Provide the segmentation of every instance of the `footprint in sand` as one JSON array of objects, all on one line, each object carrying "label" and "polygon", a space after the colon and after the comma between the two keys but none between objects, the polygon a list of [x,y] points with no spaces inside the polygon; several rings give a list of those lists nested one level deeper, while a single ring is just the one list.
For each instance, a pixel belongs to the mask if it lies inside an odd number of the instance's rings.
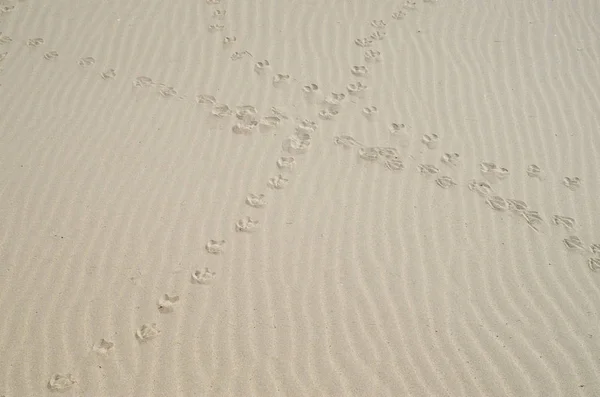
[{"label": "footprint in sand", "polygon": [[33,39],[28,39],[27,44],[27,46],[32,47],[32,48],[37,47],[45,43],[43,38],[31,38]]},{"label": "footprint in sand", "polygon": [[399,146],[404,147],[408,147],[410,144],[411,137],[409,133],[408,128],[405,123],[393,123],[389,126],[388,130],[390,134],[394,140]]},{"label": "footprint in sand", "polygon": [[455,153],[444,153],[441,158],[442,163],[449,166],[454,167],[458,165],[460,161],[460,156],[459,154],[454,152]]},{"label": "footprint in sand", "polygon": [[277,87],[281,85],[290,81],[290,75],[288,74],[277,73],[277,74],[273,76],[272,80],[273,86]]},{"label": "footprint in sand", "polygon": [[235,230],[238,232],[244,232],[249,233],[254,231],[258,228],[259,224],[259,222],[255,220],[254,220],[248,216],[245,216],[247,217],[241,219],[236,222],[235,226]]},{"label": "footprint in sand", "polygon": [[324,98],[323,104],[326,105],[328,109],[339,110],[340,106],[342,102],[346,97],[346,94],[342,93],[339,93],[333,92],[328,95]]},{"label": "footprint in sand", "polygon": [[250,206],[256,208],[261,208],[265,206],[267,204],[265,199],[265,195],[263,194],[249,194],[246,198],[245,202]]},{"label": "footprint in sand", "polygon": [[526,170],[528,176],[532,178],[535,178],[542,179],[542,175],[540,167],[535,164],[532,164],[528,166]]},{"label": "footprint in sand", "polygon": [[400,10],[400,11],[393,12],[392,15],[391,15],[394,20],[403,20],[407,15],[407,14],[404,10]]},{"label": "footprint in sand", "polygon": [[270,69],[270,64],[268,60],[264,60],[262,61],[256,62],[254,66],[254,71],[259,74],[261,74]]},{"label": "footprint in sand", "polygon": [[247,121],[242,121],[237,123],[232,126],[232,131],[234,134],[241,135],[249,135],[251,134],[258,129],[258,125],[259,125],[258,121],[254,120],[251,120]]},{"label": "footprint in sand", "polygon": [[0,32],[0,45],[3,45],[10,44],[13,40],[10,36],[4,35]]},{"label": "footprint in sand", "polygon": [[486,204],[492,208],[493,210],[501,212],[508,210],[509,206],[507,201],[503,198],[499,196],[491,196],[487,198],[486,199]]},{"label": "footprint in sand", "polygon": [[552,218],[553,223],[556,225],[565,227],[567,229],[573,229],[575,225],[575,221],[574,218],[558,215],[554,215]]},{"label": "footprint in sand", "polygon": [[403,132],[407,130],[407,128],[406,124],[402,123],[391,123],[389,128],[388,129],[390,133],[390,134],[395,135],[401,134]]},{"label": "footprint in sand", "polygon": [[443,176],[435,180],[437,184],[437,185],[445,189],[447,189],[457,185],[451,177],[447,176]]},{"label": "footprint in sand", "polygon": [[438,146],[439,140],[439,136],[436,134],[426,134],[422,136],[421,142],[430,149],[434,149]]},{"label": "footprint in sand", "polygon": [[510,174],[507,168],[500,167],[496,170],[495,175],[498,180],[502,180],[506,179],[509,175]]},{"label": "footprint in sand", "polygon": [[524,218],[526,222],[533,230],[538,231],[539,231],[538,226],[543,224],[543,219],[539,213],[538,211],[530,210],[524,210],[522,211],[518,211],[518,215],[519,214]]},{"label": "footprint in sand", "polygon": [[439,173],[439,168],[434,165],[428,164],[418,164],[417,168],[422,175],[431,176],[429,175],[434,175]]},{"label": "footprint in sand", "polygon": [[101,75],[102,79],[107,80],[113,79],[116,77],[116,73],[115,69],[111,68],[110,68],[99,74]]},{"label": "footprint in sand", "polygon": [[360,82],[355,82],[357,83],[349,83],[346,87],[347,90],[350,95],[356,96],[358,97],[362,95],[368,88],[368,86]]},{"label": "footprint in sand", "polygon": [[600,271],[600,258],[589,258],[588,261],[588,266],[591,271],[596,272]]},{"label": "footprint in sand", "polygon": [[311,145],[311,138],[309,134],[305,133],[300,133],[296,132],[284,140],[282,144],[282,148],[286,151],[291,154],[303,154],[307,152]]},{"label": "footprint in sand", "polygon": [[331,120],[340,113],[337,110],[333,109],[324,109],[320,111],[319,110],[318,116],[320,119],[325,120]]},{"label": "footprint in sand", "polygon": [[417,5],[415,1],[411,1],[409,0],[404,3],[403,7],[408,10],[415,10],[417,7]]},{"label": "footprint in sand", "polygon": [[139,76],[134,79],[132,85],[136,88],[144,88],[153,86],[154,84],[153,80],[149,77],[145,76]]},{"label": "footprint in sand", "polygon": [[15,8],[15,6],[13,5],[11,6],[5,6],[1,8],[0,9],[0,15],[7,13],[8,13],[12,12]]},{"label": "footprint in sand", "polygon": [[96,61],[95,60],[93,57],[83,57],[78,60],[78,65],[84,68],[86,68],[94,65]]},{"label": "footprint in sand", "polygon": [[384,31],[379,30],[372,33],[369,37],[373,40],[378,41],[382,40],[386,37],[387,33]]},{"label": "footprint in sand", "polygon": [[315,103],[317,97],[320,92],[319,86],[315,83],[311,83],[302,87],[303,94],[306,100],[310,103]]},{"label": "footprint in sand", "polygon": [[376,149],[379,155],[384,158],[389,160],[398,159],[400,155],[397,149],[393,147],[377,147]]},{"label": "footprint in sand", "polygon": [[378,160],[379,158],[379,152],[378,148],[374,147],[360,147],[358,151],[358,155],[361,159],[372,162]]},{"label": "footprint in sand", "polygon": [[216,277],[216,272],[211,271],[208,267],[206,267],[202,270],[197,270],[192,273],[191,279],[192,283],[204,285],[207,285],[212,283]]},{"label": "footprint in sand", "polygon": [[375,106],[369,106],[362,109],[362,113],[367,119],[372,120],[376,117],[379,111],[377,107]]},{"label": "footprint in sand", "polygon": [[214,10],[212,16],[216,19],[223,19],[227,13],[226,10],[216,9],[218,10]]},{"label": "footprint in sand", "polygon": [[161,297],[160,297],[157,303],[158,310],[162,313],[169,313],[173,312],[175,306],[179,300],[180,299],[178,295],[175,295],[165,294]]},{"label": "footprint in sand", "polygon": [[209,33],[210,32],[214,32],[221,31],[224,29],[224,25],[220,24],[212,24],[208,26]]},{"label": "footprint in sand", "polygon": [[313,83],[310,83],[302,87],[302,91],[306,94],[313,94],[318,92],[319,91],[319,87],[317,84]]},{"label": "footprint in sand", "polygon": [[109,353],[113,348],[114,347],[114,343],[106,340],[105,339],[101,339],[101,340],[93,345],[92,350],[98,354],[104,356],[108,355]]},{"label": "footprint in sand", "polygon": [[[217,102],[215,96],[206,94],[200,94],[196,96],[196,102],[199,104],[206,104],[215,105]],[[144,86],[146,85],[141,85]]]},{"label": "footprint in sand", "polygon": [[237,40],[236,36],[225,36],[223,39],[223,45],[225,46],[230,45],[236,42],[237,42]]},{"label": "footprint in sand", "polygon": [[305,133],[307,134],[314,133],[318,127],[316,122],[313,121],[308,119],[302,119],[298,124],[296,128],[296,132],[299,133]]},{"label": "footprint in sand", "polygon": [[579,177],[565,177],[562,182],[564,186],[568,188],[573,191],[577,190],[581,185],[582,181]]},{"label": "footprint in sand", "polygon": [[377,50],[366,50],[364,54],[364,58],[366,62],[372,63],[376,63],[381,62],[383,58],[381,52]]},{"label": "footprint in sand", "polygon": [[236,118],[244,122],[257,121],[257,117],[258,111],[255,106],[249,105],[240,105],[236,107],[235,114]]},{"label": "footprint in sand", "polygon": [[280,125],[282,121],[280,117],[274,116],[265,116],[260,119],[259,123],[259,127],[261,131],[262,132],[266,132],[274,129],[280,126]]},{"label": "footprint in sand", "polygon": [[230,58],[232,61],[236,61],[240,59],[248,56],[252,57],[252,54],[249,52],[245,50],[243,51],[237,51],[232,54]]},{"label": "footprint in sand", "polygon": [[509,210],[518,213],[528,210],[528,206],[524,201],[515,199],[506,199],[507,202],[509,207]]},{"label": "footprint in sand", "polygon": [[582,252],[585,251],[585,247],[583,242],[578,236],[572,235],[562,240],[566,248],[570,251],[578,252]]},{"label": "footprint in sand", "polygon": [[291,170],[295,167],[296,163],[296,162],[294,157],[286,156],[288,157],[284,156],[278,159],[276,164],[279,169],[287,170]]},{"label": "footprint in sand", "polygon": [[48,389],[54,392],[60,392],[65,391],[71,388],[76,382],[72,374],[68,373],[66,374],[54,374],[49,380],[47,385]]},{"label": "footprint in sand", "polygon": [[235,223],[235,231],[238,232],[250,233],[258,229],[259,222],[247,216],[241,219]]},{"label": "footprint in sand", "polygon": [[271,107],[270,109],[273,114],[282,120],[288,120],[289,118],[286,113],[287,113],[286,111],[281,109],[277,107]]},{"label": "footprint in sand", "polygon": [[283,189],[288,184],[289,180],[281,175],[277,175],[279,176],[271,177],[269,180],[267,184],[270,188],[274,189],[279,190]]},{"label": "footprint in sand", "polygon": [[405,168],[404,164],[401,160],[397,158],[392,158],[394,159],[388,159],[384,161],[384,166],[390,170],[395,171],[401,171]]},{"label": "footprint in sand", "polygon": [[155,338],[160,335],[160,331],[157,327],[155,323],[145,324],[136,330],[135,335],[139,342],[146,342]]},{"label": "footprint in sand", "polygon": [[354,42],[357,46],[365,48],[365,47],[369,47],[372,45],[373,41],[371,38],[356,38]]},{"label": "footprint in sand", "polygon": [[351,72],[354,76],[359,77],[363,77],[367,76],[369,71],[367,67],[361,65],[351,66]]},{"label": "footprint in sand", "polygon": [[224,247],[227,241],[223,240],[212,240],[212,239],[207,242],[205,248],[208,253],[216,255],[224,252]]},{"label": "footprint in sand", "polygon": [[346,148],[362,147],[365,146],[361,143],[355,140],[353,137],[345,135],[340,135],[342,136],[335,136],[333,141],[335,145],[340,145]]},{"label": "footprint in sand", "polygon": [[482,197],[486,197],[492,194],[493,192],[492,186],[486,181],[471,180],[468,184],[468,189],[477,193]]},{"label": "footprint in sand", "polygon": [[57,51],[48,51],[50,52],[46,52],[43,56],[46,60],[53,60],[57,58],[59,54],[58,53]]},{"label": "footprint in sand", "polygon": [[480,170],[482,174],[488,181],[492,183],[500,181],[506,178],[509,174],[508,169],[501,167],[497,166],[494,162],[480,162]]},{"label": "footprint in sand", "polygon": [[211,110],[211,114],[219,118],[222,118],[227,117],[232,115],[233,113],[232,109],[227,105],[225,104],[215,103],[212,108]]},{"label": "footprint in sand", "polygon": [[377,29],[384,29],[387,25],[385,21],[381,20],[372,20],[370,23],[372,27],[376,28]]},{"label": "footprint in sand", "polygon": [[177,96],[177,92],[173,87],[160,84],[159,87],[159,93],[162,97],[167,98],[169,98]]}]

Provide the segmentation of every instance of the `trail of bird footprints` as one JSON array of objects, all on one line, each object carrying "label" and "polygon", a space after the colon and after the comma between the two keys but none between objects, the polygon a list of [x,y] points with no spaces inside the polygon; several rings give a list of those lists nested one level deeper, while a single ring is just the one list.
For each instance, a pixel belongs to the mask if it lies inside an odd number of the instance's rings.
[{"label": "trail of bird footprints", "polygon": [[[478,195],[486,205],[494,211],[514,214],[536,232],[544,223],[543,217],[521,200],[502,197],[494,193],[493,184],[499,183],[510,176],[508,169],[486,160],[479,164],[482,180],[471,179],[467,185],[468,189]],[[207,94],[197,94],[193,100],[217,118],[236,117],[231,126],[232,133],[240,135],[250,135],[257,131],[266,132],[279,127],[290,118],[283,109],[272,107],[269,114],[259,115],[257,109],[251,105],[230,106],[219,102],[215,96]],[[311,149],[312,136],[318,128],[317,122],[307,119],[297,119],[294,131],[281,142],[284,154],[275,161],[277,172],[264,185],[274,191],[284,189],[290,182],[290,173],[296,166],[296,156],[307,153]],[[359,80],[371,74],[369,65],[350,65],[349,70],[357,80],[349,82],[343,92],[332,92],[319,101],[321,94],[318,84],[311,82],[300,87],[306,100],[319,102],[323,107],[314,116],[326,123],[335,119],[348,96],[359,99],[369,87]],[[365,145],[349,135],[334,136],[333,144],[354,152],[363,162],[376,163],[393,172],[401,172],[406,168],[398,148]],[[354,43],[363,50],[364,62],[374,66],[384,61],[383,53],[373,47],[386,38],[388,22],[381,19],[367,22],[375,30],[366,37],[355,38]],[[600,272],[600,243],[587,245],[577,236],[571,235],[562,240],[568,251],[588,254],[587,265],[592,272]],[[453,189],[458,185],[451,176],[440,175],[440,168],[433,164],[418,164],[417,171],[426,178],[431,177],[440,189]],[[164,98],[179,97],[175,87],[153,81],[149,76],[137,76],[132,83],[137,90],[154,89]],[[70,388],[77,383],[72,374],[53,374],[46,385],[50,391],[62,391]],[[156,323],[148,323],[141,326],[132,334],[140,343],[144,344],[160,336],[161,332]],[[191,272],[190,283],[206,286],[212,284],[218,276],[216,272],[206,267]],[[167,314],[175,312],[181,298],[175,294],[165,294],[156,301],[159,313]],[[407,125],[394,122],[389,125],[389,134],[400,139],[400,147],[408,146],[412,138]],[[227,10],[216,7],[212,12],[214,23],[208,24],[207,30],[215,34],[227,31],[225,21]],[[250,233],[259,229],[261,222],[245,215],[235,223],[234,230],[239,233]],[[417,2],[407,1],[391,14],[391,22],[401,21],[417,8]],[[210,238],[204,247],[209,255],[221,255],[225,253],[226,240]],[[257,209],[264,208],[268,204],[264,193],[249,193],[245,199],[247,206]],[[551,223],[571,232],[576,226],[575,219],[562,215],[552,215]],[[115,346],[113,342],[103,339],[93,345],[92,350],[101,356],[108,356]],[[442,138],[436,134],[423,134],[419,140],[429,150],[437,150]],[[440,161],[445,167],[458,167],[462,159],[458,153],[449,152],[442,155]],[[272,73],[271,81],[274,88],[292,82],[289,73]],[[581,187],[583,181],[577,176],[567,176],[561,181],[565,187],[574,191]],[[254,71],[260,75],[271,73],[271,64],[267,59],[254,62]],[[525,171],[528,177],[544,180],[543,172],[538,165],[530,164]],[[376,106],[368,104],[362,108],[363,117],[371,120],[378,117],[379,112]],[[96,59],[90,56],[83,56],[75,61],[83,69],[88,69],[96,64]],[[231,53],[230,60],[235,61],[254,56],[241,48]],[[35,49],[46,44],[43,38],[38,37],[25,40],[25,46]],[[117,72],[113,67],[98,73],[103,80],[117,79]],[[239,43],[235,36],[224,35],[222,41],[226,50]],[[50,49],[40,56],[50,63],[60,57],[57,51]],[[0,32],[0,46],[10,46],[15,41],[9,36]],[[10,58],[10,51],[0,51],[0,69],[5,61]],[[16,6],[0,7],[0,16],[10,13]],[[220,0],[206,0],[207,6],[220,6]],[[423,0],[423,3],[434,3],[436,0]]]}]

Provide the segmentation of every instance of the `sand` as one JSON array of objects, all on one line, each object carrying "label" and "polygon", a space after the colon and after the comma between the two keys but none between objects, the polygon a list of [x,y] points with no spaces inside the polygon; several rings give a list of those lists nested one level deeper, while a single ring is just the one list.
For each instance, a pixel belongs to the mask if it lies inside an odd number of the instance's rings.
[{"label": "sand", "polygon": [[442,0],[425,2],[311,1],[116,1],[3,1],[0,22],[0,308],[0,396],[354,396],[600,396],[599,362],[600,234],[600,60],[599,1]]}]

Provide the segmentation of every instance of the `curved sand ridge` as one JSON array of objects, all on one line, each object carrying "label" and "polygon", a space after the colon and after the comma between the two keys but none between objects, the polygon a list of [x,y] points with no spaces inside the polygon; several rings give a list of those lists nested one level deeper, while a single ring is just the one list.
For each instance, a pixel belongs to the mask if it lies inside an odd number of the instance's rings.
[{"label": "curved sand ridge", "polygon": [[118,396],[187,395],[385,395],[588,396],[600,390],[596,376],[598,274],[600,263],[596,197],[598,82],[595,20],[600,10],[595,2],[529,5],[508,1],[501,5],[451,1],[382,4],[285,2],[83,3],[58,2],[43,8],[27,2],[4,1],[0,20],[0,82],[5,102],[1,131],[3,167],[0,308],[4,314],[0,336],[0,395],[41,395],[65,389],[65,395]]}]

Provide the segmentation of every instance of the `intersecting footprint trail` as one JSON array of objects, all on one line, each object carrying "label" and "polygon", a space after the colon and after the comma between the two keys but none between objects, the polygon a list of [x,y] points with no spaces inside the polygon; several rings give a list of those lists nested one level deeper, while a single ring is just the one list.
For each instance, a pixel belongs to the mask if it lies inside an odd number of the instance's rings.
[{"label": "intersecting footprint trail", "polygon": [[[152,90],[159,96],[193,102],[217,119],[230,120],[230,133],[244,135],[283,129],[291,120],[295,120],[292,133],[281,141],[281,155],[273,161],[272,176],[264,182],[265,191],[249,192],[246,197],[239,197],[251,208],[267,210],[270,199],[275,200],[278,192],[294,182],[293,171],[301,162],[296,160],[311,149],[314,135],[322,123],[334,122],[349,99],[362,103],[363,92],[376,88],[367,85],[363,80],[372,73],[377,73],[378,65],[386,60],[377,44],[385,40],[389,29],[402,29],[402,21],[418,8],[416,2],[407,1],[385,19],[365,21],[373,30],[369,36],[356,38],[353,43],[363,54],[364,64],[346,66],[356,81],[350,81],[337,92],[323,94],[318,84],[311,82],[296,85],[308,103],[317,104],[320,108],[313,119],[291,116],[286,110],[273,105],[268,113],[261,115],[256,107],[250,104],[230,105],[220,102],[217,97],[209,93],[197,93],[193,98],[180,94],[176,88],[168,84],[157,82],[150,76],[128,76],[135,90]],[[479,163],[482,179],[471,179],[465,187],[480,196],[484,204],[494,211],[513,214],[536,232],[542,232],[546,224],[545,217],[521,200],[502,197],[495,193],[493,186],[510,177],[509,169],[489,161]],[[291,75],[283,71],[274,72],[268,59],[255,60],[252,54],[243,48],[242,40],[224,34],[224,20],[228,10],[217,0],[206,0],[206,6],[211,8],[213,20],[206,28],[209,32],[222,35],[223,51],[230,51],[230,62],[254,62],[253,69],[257,75],[266,76],[275,88],[297,83]],[[7,32],[1,32],[0,37],[0,58],[0,66],[11,61],[11,53],[15,46],[24,45],[31,49],[31,57],[38,57],[40,62],[76,62],[82,69],[89,71],[97,67],[98,60],[85,54],[78,57],[60,54],[52,48],[52,44],[40,37],[14,38]],[[384,146],[367,146],[348,134],[333,137],[332,144],[340,147],[366,162],[380,164],[392,172],[402,173],[407,171],[399,148]],[[464,160],[459,153],[445,152],[439,158],[440,164],[417,164],[416,171],[442,189],[455,189],[461,187],[451,176],[442,175],[440,168],[457,169]],[[600,243],[585,244],[577,235],[570,234],[562,241],[568,250],[584,254],[590,271],[600,272]],[[206,287],[219,280],[219,269],[204,268],[194,269],[190,276],[191,283]],[[78,381],[72,373],[53,374],[48,381],[48,388],[53,391],[62,391],[72,388]],[[389,135],[397,138],[403,147],[410,145],[413,138],[408,126],[396,120],[389,124]],[[147,343],[161,335],[161,331],[156,323],[145,323],[131,334],[141,343]],[[205,247],[207,255],[227,255],[227,236],[210,236]],[[156,302],[157,310],[166,315],[175,311],[180,302],[178,294],[163,294]],[[250,233],[260,230],[260,220],[245,215],[231,227],[237,233]],[[576,226],[575,218],[554,213],[551,218],[551,223],[572,233]],[[418,140],[428,150],[437,150],[444,138],[434,134],[424,134]],[[92,350],[100,355],[107,356],[116,345],[109,340],[101,339],[94,344]],[[121,78],[120,72],[114,68],[108,67],[97,71],[98,78],[108,81]],[[371,121],[380,115],[376,105],[364,103],[361,110],[363,116]],[[567,176],[561,181],[565,187],[574,191],[581,187],[583,181],[577,176]],[[525,171],[530,178],[545,180],[542,168],[532,163]],[[9,17],[19,4],[3,7],[0,11],[1,17]],[[423,0],[431,5],[436,2]]]}]

